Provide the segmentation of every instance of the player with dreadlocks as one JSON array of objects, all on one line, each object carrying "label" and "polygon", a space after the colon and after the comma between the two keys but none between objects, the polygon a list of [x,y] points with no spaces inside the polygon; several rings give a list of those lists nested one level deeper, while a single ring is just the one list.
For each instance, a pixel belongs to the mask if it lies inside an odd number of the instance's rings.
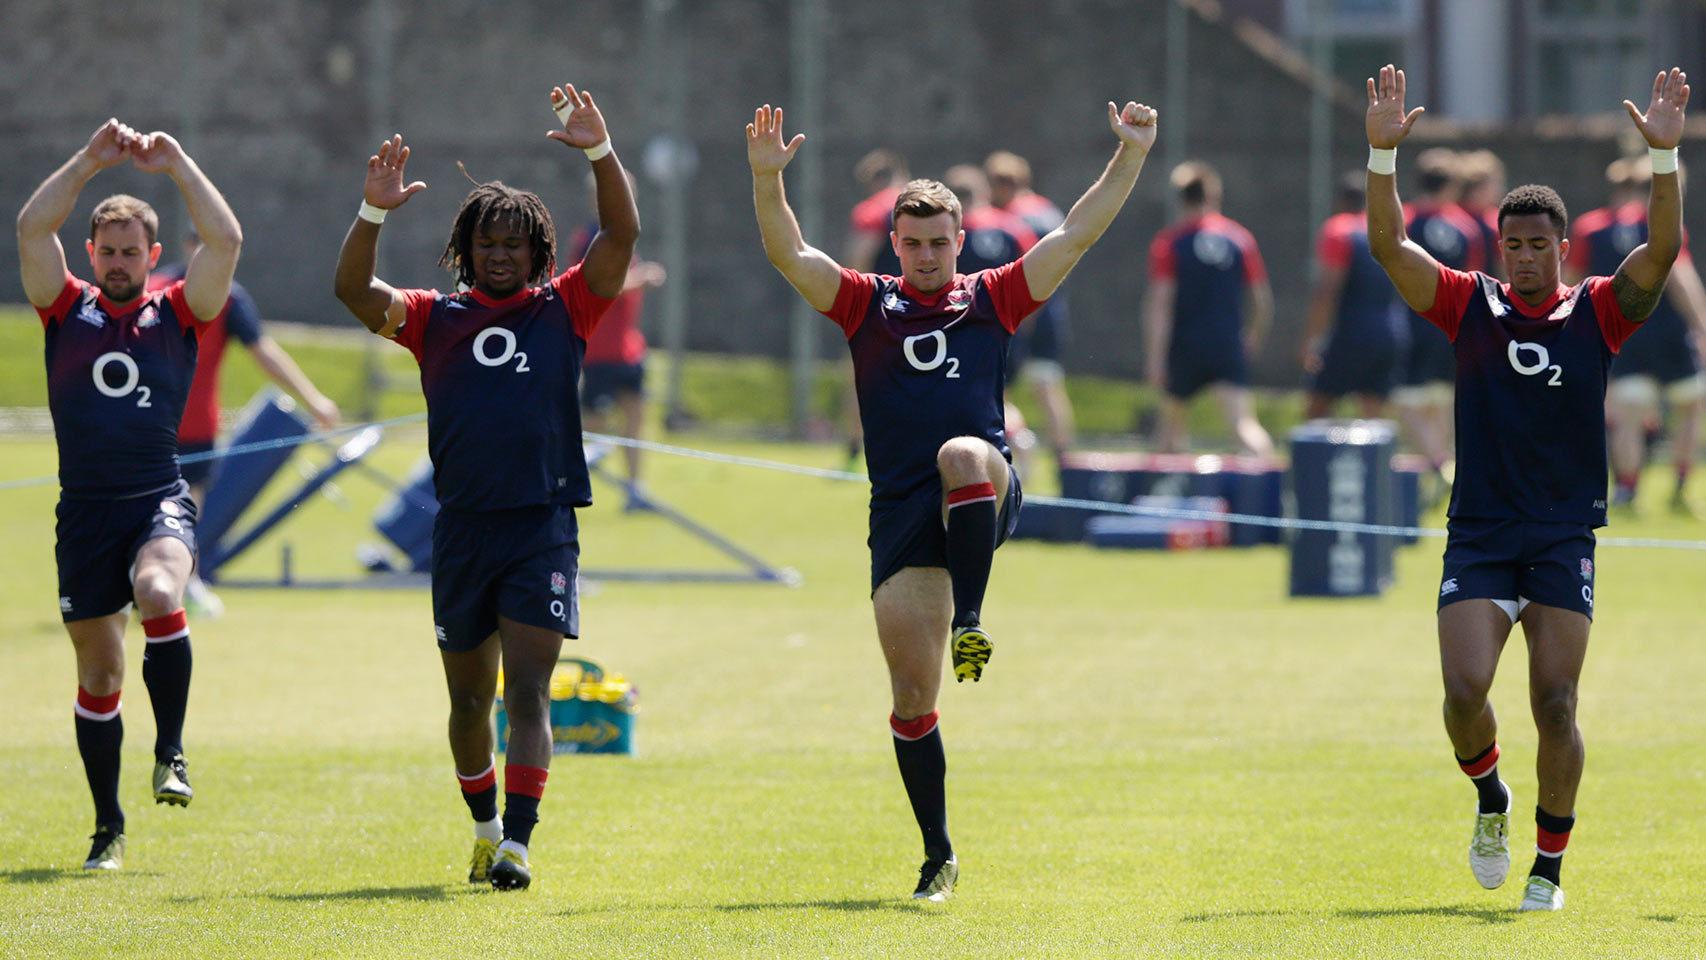
[{"label": "player with dreadlocks", "polygon": [[[639,231],[638,215],[627,178],[611,148],[601,114],[589,94],[566,84],[551,91],[551,103],[563,125],[548,136],[587,153],[595,178],[600,229],[581,262],[554,277],[556,236],[551,214],[536,195],[495,182],[478,184],[460,208],[440,263],[458,280],[458,293],[395,289],[373,275],[381,222],[426,185],[403,177],[410,150],[397,134],[368,160],[363,204],[341,248],[335,281],[337,296],[369,329],[408,348],[420,365],[437,499],[432,556],[432,601],[435,629],[451,700],[449,736],[455,768],[477,835],[468,879],[502,889],[525,889],[532,879],[528,851],[552,751],[548,686],[564,637],[578,637],[576,509],[591,503],[576,393],[587,338],[623,284]],[[510,732],[506,756],[504,816],[498,813],[492,711],[501,662]]]}]

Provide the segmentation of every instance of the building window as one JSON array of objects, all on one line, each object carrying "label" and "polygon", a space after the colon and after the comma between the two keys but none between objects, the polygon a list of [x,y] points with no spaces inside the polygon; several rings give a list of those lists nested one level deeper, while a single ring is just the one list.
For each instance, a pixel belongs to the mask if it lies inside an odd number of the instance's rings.
[{"label": "building window", "polygon": [[1649,0],[1528,0],[1529,112],[1535,114],[1578,114],[1616,111],[1625,97],[1645,105],[1644,91],[1650,88],[1655,59],[1649,38],[1659,36],[1659,5]]}]

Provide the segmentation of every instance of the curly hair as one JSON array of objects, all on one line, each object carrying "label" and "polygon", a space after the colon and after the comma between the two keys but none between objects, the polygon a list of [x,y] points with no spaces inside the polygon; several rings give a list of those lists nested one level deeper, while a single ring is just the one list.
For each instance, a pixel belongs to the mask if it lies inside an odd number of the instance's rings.
[{"label": "curly hair", "polygon": [[1550,219],[1559,236],[1564,237],[1567,231],[1568,215],[1564,202],[1556,191],[1545,185],[1527,184],[1515,188],[1508,192],[1499,204],[1498,221],[1501,230],[1506,217],[1544,214]]},{"label": "curly hair", "polygon": [[531,253],[532,271],[526,280],[529,285],[541,283],[555,272],[556,235],[553,221],[547,208],[537,194],[512,188],[497,180],[477,185],[468,195],[455,217],[451,234],[438,264],[453,275],[458,283],[472,287],[475,281],[470,253],[475,232],[480,228],[501,219],[513,219],[528,238]]}]

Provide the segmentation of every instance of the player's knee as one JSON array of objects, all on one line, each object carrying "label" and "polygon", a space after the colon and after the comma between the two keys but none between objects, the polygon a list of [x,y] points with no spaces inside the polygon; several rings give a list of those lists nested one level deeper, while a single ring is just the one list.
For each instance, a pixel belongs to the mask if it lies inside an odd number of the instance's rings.
[{"label": "player's knee", "polygon": [[1574,735],[1576,724],[1577,694],[1573,685],[1560,685],[1542,690],[1533,697],[1532,706],[1536,727],[1541,734],[1556,737],[1569,737]]},{"label": "player's knee", "polygon": [[124,668],[122,662],[114,664],[106,664],[80,668],[78,672],[79,686],[93,696],[100,697],[109,696],[122,689],[124,678]]},{"label": "player's knee", "polygon": [[946,479],[973,482],[969,479],[984,476],[987,459],[987,444],[980,439],[968,437],[958,437],[948,441],[939,448],[937,459],[938,469]]},{"label": "player's knee", "polygon": [[490,716],[496,693],[470,690],[460,691],[452,690],[450,696],[450,704],[452,723],[459,726],[464,726],[486,722]]},{"label": "player's knee", "polygon": [[171,572],[157,567],[139,571],[134,584],[134,599],[145,617],[160,616],[176,610],[181,604],[183,585]]},{"label": "player's knee", "polygon": [[1445,677],[1445,710],[1455,716],[1465,717],[1478,714],[1486,705],[1490,687],[1490,680],[1467,674],[1450,674]]},{"label": "player's knee", "polygon": [[544,720],[549,714],[549,676],[537,681],[506,678],[505,693],[505,709],[513,724],[530,724]]}]

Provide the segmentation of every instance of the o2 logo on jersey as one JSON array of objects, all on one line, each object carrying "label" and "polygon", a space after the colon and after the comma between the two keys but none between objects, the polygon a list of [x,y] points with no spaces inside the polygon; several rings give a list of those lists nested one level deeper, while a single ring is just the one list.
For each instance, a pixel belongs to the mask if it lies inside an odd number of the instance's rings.
[{"label": "o2 logo on jersey", "polygon": [[[1529,342],[1511,341],[1508,346],[1507,353],[1510,364],[1515,371],[1525,376],[1536,376],[1548,371],[1551,375],[1546,384],[1554,387],[1562,385],[1562,366],[1551,363],[1548,349],[1542,344]],[[1526,360],[1525,356],[1532,357],[1532,362]]]},{"label": "o2 logo on jersey", "polygon": [[1461,233],[1441,218],[1435,217],[1426,222],[1422,231],[1426,245],[1441,257],[1454,260],[1465,254],[1465,239]]},{"label": "o2 logo on jersey", "polygon": [[1193,237],[1192,244],[1193,253],[1199,261],[1212,268],[1225,270],[1232,266],[1236,250],[1230,239],[1220,234],[1207,231],[1200,231]]},{"label": "o2 logo on jersey", "polygon": [[[112,351],[98,357],[92,367],[92,376],[95,387],[103,395],[111,398],[122,399],[134,393],[139,394],[136,406],[142,408],[151,408],[151,388],[140,384],[140,369],[132,357],[122,352]],[[108,367],[115,364],[123,369],[123,381],[116,386],[109,383],[106,373]]]},{"label": "o2 logo on jersey", "polygon": [[[937,330],[926,334],[910,336],[903,341],[903,353],[909,363],[913,368],[922,372],[928,372],[938,369],[946,363],[948,367],[944,377],[954,379],[959,378],[959,359],[947,355],[948,346],[945,331]],[[933,341],[932,355],[929,360],[921,360],[918,353],[918,345],[924,341]]]},{"label": "o2 logo on jersey", "polygon": [[[490,327],[481,331],[474,339],[472,349],[475,358],[480,364],[490,367],[499,367],[509,363],[513,358],[516,362],[515,373],[531,373],[526,352],[517,350],[517,340],[514,332],[502,327]],[[502,341],[501,347],[493,348],[488,345],[493,339]]]}]

